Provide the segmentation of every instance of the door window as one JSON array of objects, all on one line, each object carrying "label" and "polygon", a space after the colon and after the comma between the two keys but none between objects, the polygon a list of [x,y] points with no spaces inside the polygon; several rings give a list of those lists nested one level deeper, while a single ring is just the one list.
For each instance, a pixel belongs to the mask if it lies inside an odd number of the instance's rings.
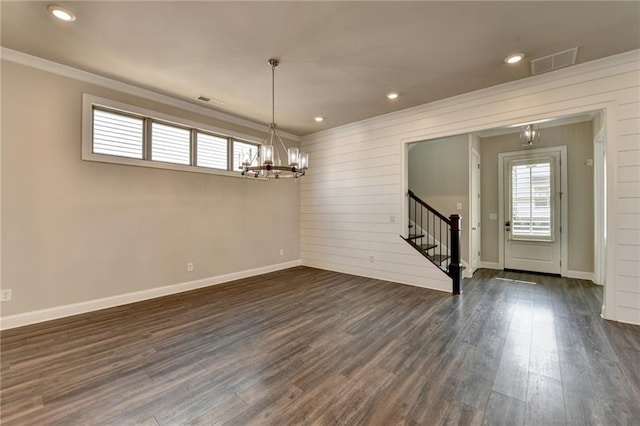
[{"label": "door window", "polygon": [[511,239],[528,239],[548,241],[552,241],[554,237],[553,226],[554,201],[552,196],[553,178],[552,158],[540,158],[536,159],[512,161],[510,167],[510,189]]}]

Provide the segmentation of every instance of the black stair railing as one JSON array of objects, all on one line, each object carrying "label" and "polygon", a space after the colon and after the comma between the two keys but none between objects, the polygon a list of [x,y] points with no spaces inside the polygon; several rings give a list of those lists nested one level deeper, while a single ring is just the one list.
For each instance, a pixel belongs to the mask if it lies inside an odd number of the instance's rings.
[{"label": "black stair railing", "polygon": [[408,202],[409,226],[407,237],[402,238],[429,260],[451,277],[453,282],[453,294],[461,294],[462,267],[460,256],[460,234],[461,230],[460,223],[461,219],[459,215],[454,214],[447,218],[418,197],[412,191],[408,191]]}]

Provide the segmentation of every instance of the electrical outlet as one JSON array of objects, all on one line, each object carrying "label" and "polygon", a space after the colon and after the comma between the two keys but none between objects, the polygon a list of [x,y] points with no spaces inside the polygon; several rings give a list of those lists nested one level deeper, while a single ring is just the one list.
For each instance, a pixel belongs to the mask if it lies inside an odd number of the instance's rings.
[{"label": "electrical outlet", "polygon": [[5,289],[0,291],[0,302],[12,301],[12,290],[10,289]]},{"label": "electrical outlet", "polygon": [[282,256],[284,256],[284,249],[280,249],[279,251],[279,255]]},{"label": "electrical outlet", "polygon": [[188,272],[192,272],[194,269],[194,264],[193,262],[189,262],[188,264],[187,262],[187,270]]}]

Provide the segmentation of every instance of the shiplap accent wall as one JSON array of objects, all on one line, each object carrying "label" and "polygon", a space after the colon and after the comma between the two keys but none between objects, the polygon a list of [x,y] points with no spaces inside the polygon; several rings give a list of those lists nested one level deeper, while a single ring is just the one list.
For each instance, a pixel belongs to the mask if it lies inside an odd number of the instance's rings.
[{"label": "shiplap accent wall", "polygon": [[344,137],[306,144],[305,149],[313,160],[313,170],[302,180],[300,214],[301,255],[305,265],[318,267],[348,273],[450,291],[452,286],[450,278],[427,260],[400,238],[402,218],[401,147],[394,138],[386,134],[376,135],[355,132]]},{"label": "shiplap accent wall", "polygon": [[312,168],[300,187],[301,211],[301,255],[303,264],[311,266],[444,290],[450,290],[449,279],[398,237],[406,228],[406,192],[407,188],[405,147],[407,143],[467,133],[535,120],[604,109],[607,117],[607,194],[608,222],[607,279],[604,314],[605,318],[640,324],[640,145],[640,50],[623,54],[397,112],[306,136],[301,143],[303,150],[309,152]]}]

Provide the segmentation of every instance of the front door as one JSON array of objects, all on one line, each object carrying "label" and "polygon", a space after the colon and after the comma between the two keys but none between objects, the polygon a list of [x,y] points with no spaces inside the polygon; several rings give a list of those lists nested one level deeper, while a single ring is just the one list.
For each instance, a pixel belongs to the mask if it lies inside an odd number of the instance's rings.
[{"label": "front door", "polygon": [[505,269],[510,269],[557,274],[561,274],[561,182],[560,173],[561,151],[552,152],[530,153],[507,156],[503,158],[505,207],[504,218],[504,263]]}]

